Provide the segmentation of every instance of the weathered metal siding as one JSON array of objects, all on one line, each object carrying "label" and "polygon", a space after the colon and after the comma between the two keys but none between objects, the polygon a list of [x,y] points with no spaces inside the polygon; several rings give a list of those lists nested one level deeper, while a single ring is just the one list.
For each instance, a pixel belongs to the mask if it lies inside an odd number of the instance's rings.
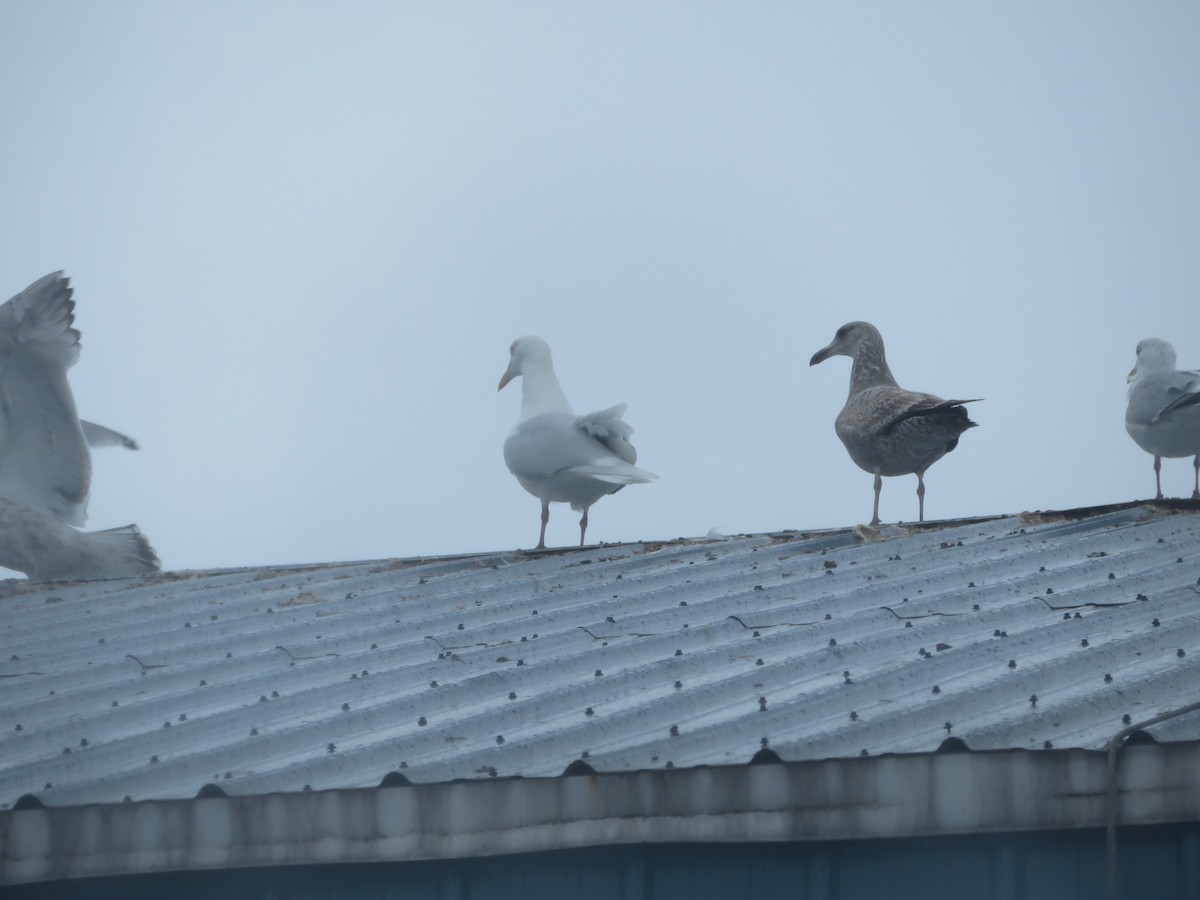
[{"label": "weathered metal siding", "polygon": [[[802,898],[808,900],[1089,900],[1105,895],[1104,838],[1098,830],[896,840],[743,845],[621,846],[443,862],[295,867],[61,881],[9,887],[2,894],[14,900],[203,900],[218,896],[228,900],[535,900],[706,900]],[[1200,895],[1200,824],[1128,829],[1124,832],[1118,896],[1159,900],[1191,900]]]},{"label": "weathered metal siding", "polygon": [[[157,578],[58,585],[0,582],[0,805],[32,792],[49,805],[191,797],[208,781],[237,794],[371,786],[394,769],[421,783],[502,775],[554,775],[581,756],[601,772],[745,762],[764,745],[788,760],[934,750],[950,734],[977,748],[1099,747],[1124,724],[1196,700],[1200,674],[1200,511],[1186,503],[883,529],[877,542],[870,532],[756,535],[723,540],[610,546],[538,555],[517,553],[232,571],[170,573]],[[1200,739],[1200,715],[1156,726],[1161,739]]]}]

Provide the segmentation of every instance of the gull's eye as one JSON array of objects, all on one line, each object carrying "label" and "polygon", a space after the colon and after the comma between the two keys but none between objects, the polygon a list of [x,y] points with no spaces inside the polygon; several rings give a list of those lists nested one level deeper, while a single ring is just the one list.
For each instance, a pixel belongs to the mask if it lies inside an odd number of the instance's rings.
[{"label": "gull's eye", "polygon": [[841,339],[845,337],[849,332],[849,326],[841,326],[837,331],[835,337],[837,339]]}]

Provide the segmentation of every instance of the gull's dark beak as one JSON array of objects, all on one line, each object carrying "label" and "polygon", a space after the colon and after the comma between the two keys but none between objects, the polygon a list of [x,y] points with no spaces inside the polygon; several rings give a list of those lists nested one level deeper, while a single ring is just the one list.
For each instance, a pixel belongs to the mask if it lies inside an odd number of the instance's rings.
[{"label": "gull's dark beak", "polygon": [[827,346],[813,355],[810,360],[810,366],[812,366],[822,362],[831,356],[831,346]]}]

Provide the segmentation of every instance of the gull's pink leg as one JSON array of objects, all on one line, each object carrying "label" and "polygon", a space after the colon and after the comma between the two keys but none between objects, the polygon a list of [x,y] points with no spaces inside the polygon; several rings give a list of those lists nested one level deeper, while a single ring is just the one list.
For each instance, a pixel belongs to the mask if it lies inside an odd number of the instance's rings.
[{"label": "gull's pink leg", "polygon": [[586,507],[580,521],[581,536],[580,543],[580,547],[584,547],[584,537],[588,523],[588,511]]},{"label": "gull's pink leg", "polygon": [[1195,487],[1193,492],[1192,499],[1200,500],[1200,453],[1198,453],[1194,459],[1195,479]]},{"label": "gull's pink leg", "polygon": [[1154,470],[1156,474],[1156,500],[1162,500],[1164,497],[1161,487],[1160,470],[1161,472],[1161,457],[1156,454],[1154,464]]},{"label": "gull's pink leg", "polygon": [[876,472],[874,483],[874,496],[873,517],[869,525],[876,526],[880,524],[879,511],[879,503],[882,484],[882,477]]},{"label": "gull's pink leg", "polygon": [[535,549],[546,549],[545,540],[545,534],[549,518],[549,507],[548,502],[543,502],[541,514],[541,528],[539,538],[539,543]]},{"label": "gull's pink leg", "polygon": [[919,521],[924,522],[924,506],[925,488],[923,480],[923,472],[917,472],[918,481],[917,494],[919,501]]}]

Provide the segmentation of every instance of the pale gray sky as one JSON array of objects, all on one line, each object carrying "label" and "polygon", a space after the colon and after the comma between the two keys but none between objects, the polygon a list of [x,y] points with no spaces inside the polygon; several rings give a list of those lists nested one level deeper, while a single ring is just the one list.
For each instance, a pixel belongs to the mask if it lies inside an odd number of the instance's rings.
[{"label": "pale gray sky", "polygon": [[[844,321],[867,318],[881,329],[899,383],[946,396],[987,398],[971,410],[980,425],[926,475],[931,519],[1110,503],[1153,495],[1152,461],[1124,434],[1125,377],[1142,336],[1174,341],[1183,366],[1200,368],[1200,53],[1200,6],[1192,2],[665,3],[227,2],[4,0],[0,15],[0,300],[57,267],[72,276],[85,352],[71,376],[81,415],[137,436],[144,450],[96,452],[90,529],[138,522],[169,569],[319,561],[532,547],[539,507],[505,469],[500,446],[518,414],[519,383],[495,393],[514,337],[537,333],[551,343],[564,389],[579,413],[626,401],[642,465],[662,476],[597,503],[588,536],[599,542],[850,525],[870,518],[872,477],[851,464],[832,428],[848,387],[849,360],[806,365]],[[885,480],[881,512],[886,521],[916,518],[915,477]],[[556,504],[547,542],[572,544],[579,516]],[[1173,497],[1190,492],[1191,465],[1166,461],[1163,483]]]}]

